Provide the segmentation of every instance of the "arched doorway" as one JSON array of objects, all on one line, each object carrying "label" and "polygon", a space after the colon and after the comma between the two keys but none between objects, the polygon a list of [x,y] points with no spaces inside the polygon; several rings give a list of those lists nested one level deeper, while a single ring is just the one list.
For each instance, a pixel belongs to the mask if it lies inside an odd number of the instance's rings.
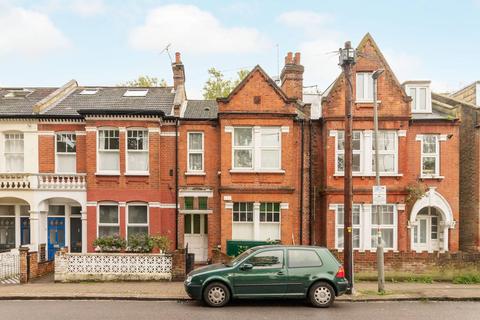
[{"label": "arched doorway", "polygon": [[435,188],[430,188],[426,194],[414,204],[410,215],[409,224],[411,231],[411,244],[412,250],[420,252],[425,251],[431,252],[436,251],[448,251],[448,229],[455,227],[455,222],[453,219],[453,214],[450,206],[446,200],[442,195],[435,191]]}]

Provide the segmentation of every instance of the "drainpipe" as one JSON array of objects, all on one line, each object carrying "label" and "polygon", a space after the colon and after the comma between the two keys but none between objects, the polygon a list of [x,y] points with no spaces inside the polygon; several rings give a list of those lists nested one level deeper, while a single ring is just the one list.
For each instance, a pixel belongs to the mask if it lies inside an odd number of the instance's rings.
[{"label": "drainpipe", "polygon": [[309,178],[309,223],[310,227],[309,238],[309,245],[312,245],[312,241],[315,227],[314,224],[314,220],[313,215],[314,213],[312,209],[313,205],[312,184],[312,134],[312,122],[313,121],[309,120],[309,174],[308,172]]},{"label": "drainpipe", "polygon": [[301,161],[300,182],[300,208],[299,212],[300,218],[300,224],[299,228],[300,234],[300,239],[299,244],[302,245],[303,243],[303,217],[304,213],[303,210],[303,206],[304,200],[303,202],[304,188],[304,173],[303,175],[304,167],[304,121],[302,118],[301,123],[301,152],[300,150],[301,156]]},{"label": "drainpipe", "polygon": [[178,208],[179,204],[178,198],[179,200],[179,191],[178,184],[179,180],[178,159],[178,133],[179,121],[177,117],[175,120],[175,232],[175,241],[177,249],[180,249],[178,233],[179,233],[178,227],[179,223],[178,218],[179,220],[179,212]]}]

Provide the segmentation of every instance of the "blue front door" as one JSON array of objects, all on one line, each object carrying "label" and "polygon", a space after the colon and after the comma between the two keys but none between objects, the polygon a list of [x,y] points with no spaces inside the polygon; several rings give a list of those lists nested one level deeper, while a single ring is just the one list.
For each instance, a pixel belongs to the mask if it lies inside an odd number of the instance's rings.
[{"label": "blue front door", "polygon": [[56,251],[65,246],[65,218],[61,217],[49,217],[48,220],[48,260],[53,260],[55,255]]},{"label": "blue front door", "polygon": [[26,217],[22,217],[20,221],[21,223],[21,245],[25,245],[30,244],[30,218]]}]

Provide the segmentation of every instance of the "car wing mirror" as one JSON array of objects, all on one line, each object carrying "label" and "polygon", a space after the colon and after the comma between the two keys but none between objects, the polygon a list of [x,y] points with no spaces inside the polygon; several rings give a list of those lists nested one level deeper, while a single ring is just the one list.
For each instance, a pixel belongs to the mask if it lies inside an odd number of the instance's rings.
[{"label": "car wing mirror", "polygon": [[241,270],[245,271],[250,270],[253,268],[253,265],[249,263],[245,263],[241,266]]}]

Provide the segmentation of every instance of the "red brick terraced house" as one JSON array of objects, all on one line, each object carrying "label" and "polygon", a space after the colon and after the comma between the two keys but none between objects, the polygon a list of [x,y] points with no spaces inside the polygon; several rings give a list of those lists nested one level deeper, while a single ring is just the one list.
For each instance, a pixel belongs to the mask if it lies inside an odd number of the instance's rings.
[{"label": "red brick terraced house", "polygon": [[[371,36],[367,34],[357,47],[357,61],[353,68],[353,187],[353,246],[356,251],[372,251],[376,249],[376,235],[380,229],[387,250],[404,252],[409,251],[457,251],[459,246],[459,121],[456,108],[450,104],[437,101],[428,81],[413,81],[400,84]],[[314,152],[315,188],[318,192],[314,193],[315,203],[315,242],[333,249],[343,250],[343,207],[344,133],[345,79],[342,73],[325,94],[322,101],[322,115],[315,126]],[[372,205],[372,187],[375,183],[372,79],[371,74],[378,69],[385,69],[378,81],[379,121],[379,163],[381,182],[387,188],[387,204],[380,206]]]}]

